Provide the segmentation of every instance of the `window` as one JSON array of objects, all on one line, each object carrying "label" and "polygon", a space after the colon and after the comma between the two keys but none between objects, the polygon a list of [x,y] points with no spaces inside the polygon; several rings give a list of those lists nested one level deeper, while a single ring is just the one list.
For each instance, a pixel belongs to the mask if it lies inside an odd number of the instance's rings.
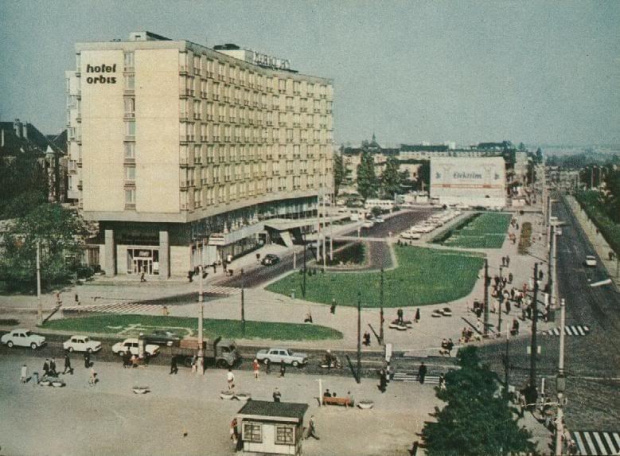
[{"label": "window", "polygon": [[249,423],[243,422],[243,440],[251,442],[262,443],[262,425],[257,423]]},{"label": "window", "polygon": [[294,444],[294,430],[293,426],[276,426],[276,430],[275,443],[278,444]]},{"label": "window", "polygon": [[134,121],[127,121],[129,122],[125,122],[125,126],[126,134],[127,137],[135,137],[136,129],[136,122]]},{"label": "window", "polygon": [[131,142],[127,142],[125,143],[124,144],[124,157],[127,159],[135,159],[135,143]]},{"label": "window", "polygon": [[127,90],[134,90],[135,88],[135,75],[133,74],[129,74],[124,76],[125,88]]},{"label": "window", "polygon": [[125,180],[130,181],[134,181],[135,179],[135,174],[136,168],[133,166],[126,166],[125,169]]},{"label": "window", "polygon": [[133,70],[134,66],[134,52],[125,52],[124,55],[124,66],[125,70]]},{"label": "window", "polygon": [[125,116],[131,118],[135,117],[135,99],[133,98],[124,98],[124,100]]},{"label": "window", "polygon": [[128,205],[135,205],[136,197],[136,190],[134,189],[125,189],[125,204]]}]

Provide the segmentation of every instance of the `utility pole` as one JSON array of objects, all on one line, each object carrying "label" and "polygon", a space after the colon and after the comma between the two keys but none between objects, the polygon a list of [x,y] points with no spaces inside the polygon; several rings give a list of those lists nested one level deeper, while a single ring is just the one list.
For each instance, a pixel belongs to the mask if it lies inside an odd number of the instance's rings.
[{"label": "utility pole", "polygon": [[488,266],[488,259],[485,258],[484,268],[484,320],[483,337],[488,338],[489,314],[489,308],[488,289],[489,285]]},{"label": "utility pole", "polygon": [[538,279],[538,263],[535,263],[534,270],[534,287],[532,307],[532,327],[531,344],[530,373],[529,383],[532,388],[536,388],[536,370],[537,338],[537,316],[538,312],[537,307]]},{"label": "utility pole", "polygon": [[36,244],[36,267],[37,289],[37,294],[38,306],[37,317],[38,325],[42,325],[43,321],[43,312],[41,296],[41,282],[40,259],[40,241],[41,240],[37,239]]},{"label": "utility pole", "polygon": [[385,344],[384,343],[384,269],[382,266],[380,273],[380,334],[379,336],[381,345]]},{"label": "utility pole", "polygon": [[563,409],[564,395],[566,388],[566,382],[564,374],[564,352],[565,330],[565,300],[561,298],[560,305],[560,342],[559,353],[558,372],[556,381],[557,397],[557,403],[556,432],[555,455],[562,455],[562,440],[564,431],[563,418]]},{"label": "utility pole", "polygon": [[203,294],[203,268],[202,264],[199,268],[200,275],[199,278],[199,305],[200,309],[198,325],[198,340],[199,346],[197,360],[197,371],[200,375],[204,375],[204,347],[203,324],[204,315]]},{"label": "utility pole", "polygon": [[242,333],[245,338],[245,332],[246,322],[245,318],[244,299],[244,270],[242,269],[240,270],[241,278],[241,313],[242,329]]},{"label": "utility pole", "polygon": [[326,229],[326,214],[325,195],[323,195],[322,201],[323,205],[323,209],[322,213],[323,221],[322,242],[323,254],[323,271],[325,271],[326,267],[327,256],[326,251],[326,239],[325,235]]},{"label": "utility pole", "polygon": [[306,237],[304,233],[303,240],[304,244],[303,257],[303,278],[302,295],[304,299],[306,296],[306,276],[307,272],[306,255],[307,246]]},{"label": "utility pole", "polygon": [[509,379],[510,360],[509,353],[509,345],[510,329],[507,324],[506,331],[506,342],[504,359],[505,375],[505,393],[508,397]]},{"label": "utility pole", "polygon": [[357,328],[357,377],[356,379],[359,384],[361,380],[361,294],[358,290],[358,303],[357,307],[358,311]]},{"label": "utility pole", "polygon": [[321,190],[317,195],[317,209],[316,229],[317,227],[316,236],[316,262],[318,263],[321,247],[320,240],[321,227],[320,224],[320,198]]}]

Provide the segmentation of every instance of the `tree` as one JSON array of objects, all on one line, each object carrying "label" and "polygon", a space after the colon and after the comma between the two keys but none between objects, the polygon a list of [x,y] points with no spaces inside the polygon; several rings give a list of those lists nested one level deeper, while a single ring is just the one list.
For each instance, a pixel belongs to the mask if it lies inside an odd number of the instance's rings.
[{"label": "tree", "polygon": [[345,177],[346,172],[344,165],[344,160],[342,154],[335,154],[333,158],[334,185],[334,189],[335,195],[337,195],[340,187]]},{"label": "tree", "polygon": [[10,290],[33,291],[36,287],[36,261],[37,241],[41,244],[41,281],[44,288],[69,282],[80,268],[80,262],[84,240],[88,232],[86,224],[77,212],[62,207],[56,204],[42,204],[24,216],[16,220],[10,227],[5,236],[5,251],[0,261],[0,278],[6,282]]},{"label": "tree", "polygon": [[[46,199],[48,192],[48,183],[45,169],[41,161],[43,157],[38,157],[33,153],[21,153],[10,159],[0,159],[0,219],[12,218],[19,215],[23,215],[24,201],[14,204],[14,199],[26,193],[37,194],[42,194]],[[32,195],[26,199],[29,203],[32,199],[41,199]]]},{"label": "tree", "polygon": [[532,434],[518,426],[516,415],[509,405],[508,399],[499,392],[497,375],[481,364],[475,347],[467,347],[458,351],[457,356],[461,369],[449,372],[446,376],[446,390],[437,389],[437,397],[448,404],[442,409],[435,408],[436,423],[426,423],[422,433],[426,445],[427,455],[469,455],[492,454],[501,455],[534,451],[534,446],[529,440]]},{"label": "tree", "polygon": [[378,183],[374,167],[374,160],[371,154],[367,151],[363,151],[361,155],[361,161],[357,169],[357,182],[358,192],[364,200],[373,197],[377,195]]},{"label": "tree", "polygon": [[418,174],[417,181],[417,189],[422,191],[426,189],[427,191],[430,187],[430,161],[426,160],[423,161],[418,169],[417,176]]},{"label": "tree", "polygon": [[541,148],[538,148],[536,152],[536,163],[541,164],[543,163],[543,153]]},{"label": "tree", "polygon": [[402,184],[401,175],[399,172],[399,161],[394,157],[388,157],[385,168],[381,178],[381,189],[383,196],[389,197],[393,198],[395,194],[400,193]]}]

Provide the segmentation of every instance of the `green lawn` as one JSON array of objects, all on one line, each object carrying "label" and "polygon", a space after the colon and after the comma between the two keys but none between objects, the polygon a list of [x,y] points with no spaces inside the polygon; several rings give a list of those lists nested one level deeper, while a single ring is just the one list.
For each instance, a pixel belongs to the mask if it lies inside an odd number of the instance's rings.
[{"label": "green lawn", "polygon": [[[80,318],[73,318],[50,321],[44,324],[43,328],[68,331],[73,331],[77,333],[102,333],[136,336],[141,332],[145,333],[156,328],[169,330],[183,336],[187,335],[196,336],[198,324],[197,318],[132,315],[119,315],[115,314]],[[219,336],[236,339],[306,340],[342,339],[342,333],[331,328],[317,325],[251,321],[246,321],[244,336],[241,321],[235,320],[204,319],[203,327],[205,336],[212,339]]]},{"label": "green lawn", "polygon": [[[384,307],[397,307],[425,305],[452,301],[469,294],[477,278],[478,273],[483,264],[483,257],[445,250],[440,250],[407,246],[395,247],[400,267],[384,272]],[[313,302],[330,303],[335,298],[338,305],[357,306],[358,290],[361,294],[362,307],[380,307],[380,272],[327,272],[306,277],[307,287],[306,299]],[[268,286],[268,290],[289,296],[293,289],[297,297],[302,298],[303,275],[294,273]]]},{"label": "green lawn", "polygon": [[463,227],[452,232],[450,236],[442,242],[442,245],[465,248],[501,248],[504,241],[508,226],[513,215],[504,213],[481,213]]}]

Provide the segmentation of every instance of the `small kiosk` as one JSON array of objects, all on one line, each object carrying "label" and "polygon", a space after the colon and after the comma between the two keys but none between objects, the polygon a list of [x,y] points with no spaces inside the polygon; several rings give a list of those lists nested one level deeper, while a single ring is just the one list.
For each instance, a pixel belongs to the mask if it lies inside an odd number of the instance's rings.
[{"label": "small kiosk", "polygon": [[242,444],[241,453],[251,455],[262,455],[266,454],[277,455],[302,455],[303,421],[308,404],[264,401],[251,400],[240,409],[237,416]]}]

